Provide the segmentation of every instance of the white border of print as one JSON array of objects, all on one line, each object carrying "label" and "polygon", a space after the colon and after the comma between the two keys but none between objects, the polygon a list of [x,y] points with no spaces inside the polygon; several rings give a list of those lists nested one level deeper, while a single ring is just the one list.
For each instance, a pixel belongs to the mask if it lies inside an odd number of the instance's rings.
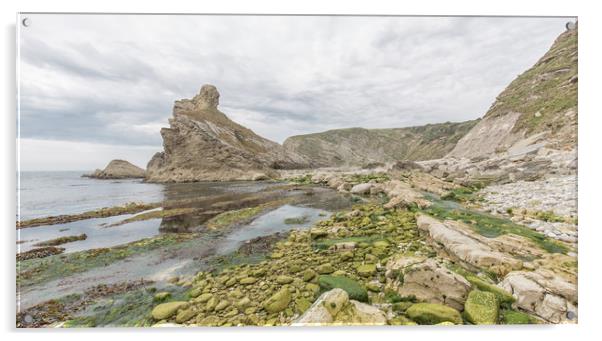
[{"label": "white border of print", "polygon": [[[602,30],[600,16],[594,1],[563,1],[553,0],[528,2],[524,0],[484,1],[459,0],[449,1],[433,1],[425,0],[414,2],[375,0],[368,1],[362,0],[331,1],[317,0],[291,1],[264,0],[248,1],[241,0],[199,1],[162,1],[126,2],[122,0],[85,1],[65,0],[5,0],[0,3],[1,8],[3,45],[2,52],[3,79],[1,92],[3,109],[2,122],[3,156],[2,181],[3,194],[1,198],[3,242],[3,249],[2,312],[0,318],[3,334],[11,339],[28,340],[99,340],[121,336],[163,341],[170,333],[179,338],[238,338],[270,340],[304,340],[318,338],[364,340],[376,337],[384,340],[446,338],[466,340],[496,340],[525,339],[554,340],[583,339],[600,334],[600,293],[598,287],[602,281],[599,268],[599,244],[602,239],[602,227],[596,219],[599,215],[601,158],[599,149],[602,144],[600,130],[602,123],[599,107],[601,47],[599,41]],[[170,330],[148,329],[26,330],[15,330],[15,263],[14,252],[16,195],[15,179],[16,165],[15,139],[16,133],[15,26],[16,14],[20,12],[100,12],[167,13],[332,14],[475,15],[551,15],[579,17],[579,184],[579,224],[583,227],[579,232],[579,324],[551,326],[427,327],[258,328],[229,328]]]}]

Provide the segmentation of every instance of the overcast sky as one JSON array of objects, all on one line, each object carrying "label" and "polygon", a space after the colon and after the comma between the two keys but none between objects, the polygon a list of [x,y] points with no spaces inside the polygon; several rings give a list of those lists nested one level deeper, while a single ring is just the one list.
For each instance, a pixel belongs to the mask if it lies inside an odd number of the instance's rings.
[{"label": "overcast sky", "polygon": [[432,17],[285,17],[251,16],[28,15],[29,26],[20,28],[20,96],[21,170],[83,170],[101,168],[112,158],[122,158],[144,167],[154,153],[161,150],[160,128],[167,126],[174,100],[193,97],[204,83],[214,84],[221,93],[220,109],[232,119],[265,137],[281,143],[289,136],[347,127],[385,128],[474,119],[482,116],[500,92],[519,74],[535,63],[564,29],[567,18],[454,18]]}]

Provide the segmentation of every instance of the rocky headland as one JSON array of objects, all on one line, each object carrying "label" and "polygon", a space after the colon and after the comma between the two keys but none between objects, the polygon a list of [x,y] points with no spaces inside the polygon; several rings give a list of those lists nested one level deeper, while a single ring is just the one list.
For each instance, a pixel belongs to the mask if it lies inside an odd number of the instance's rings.
[{"label": "rocky headland", "polygon": [[304,157],[291,153],[286,153],[282,146],[258,135],[249,129],[234,122],[218,109],[220,93],[213,85],[204,85],[198,94],[191,99],[176,101],[173,110],[173,116],[169,121],[171,127],[160,130],[163,138],[164,151],[154,155],[147,165],[147,180],[154,182],[228,181],[229,180],[261,180],[277,176],[277,169],[309,167],[310,163]]}]

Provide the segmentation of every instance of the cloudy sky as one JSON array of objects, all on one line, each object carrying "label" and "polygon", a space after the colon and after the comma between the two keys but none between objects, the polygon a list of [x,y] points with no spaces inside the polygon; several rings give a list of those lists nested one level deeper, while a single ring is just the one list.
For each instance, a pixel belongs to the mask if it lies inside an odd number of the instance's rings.
[{"label": "cloudy sky", "polygon": [[265,137],[281,143],[288,136],[348,127],[384,128],[473,119],[482,116],[507,84],[541,57],[564,28],[568,18],[335,17],[207,16],[58,15],[28,15],[29,27],[20,26],[19,40],[20,54],[20,148],[22,170],[85,170],[103,167],[112,158],[124,158],[143,167],[154,153],[161,150],[160,128],[166,126],[174,100],[193,97],[204,83],[215,84],[221,93],[220,109],[232,119]]}]

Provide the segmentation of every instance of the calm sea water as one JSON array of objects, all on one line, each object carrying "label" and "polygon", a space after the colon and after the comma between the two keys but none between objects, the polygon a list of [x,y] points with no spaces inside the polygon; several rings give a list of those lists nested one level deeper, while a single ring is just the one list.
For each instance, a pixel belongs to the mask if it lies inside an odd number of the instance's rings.
[{"label": "calm sea water", "polygon": [[65,171],[61,172],[21,172],[20,183],[17,188],[17,219],[20,211],[21,220],[65,214],[74,214],[96,209],[120,205],[130,202],[143,202],[147,203],[158,202],[165,200],[177,200],[195,198],[226,193],[245,193],[256,192],[276,184],[267,182],[208,182],[169,184],[160,184],[146,183],[139,179],[109,180],[103,180],[80,177],[86,171]]},{"label": "calm sea water", "polygon": [[164,199],[164,185],[145,183],[138,179],[116,180],[100,180],[80,177],[85,171],[67,171],[62,172],[20,172],[20,184],[17,188],[17,219],[20,213],[21,220],[64,214],[74,214],[105,207],[120,205],[130,202],[157,202]]}]

